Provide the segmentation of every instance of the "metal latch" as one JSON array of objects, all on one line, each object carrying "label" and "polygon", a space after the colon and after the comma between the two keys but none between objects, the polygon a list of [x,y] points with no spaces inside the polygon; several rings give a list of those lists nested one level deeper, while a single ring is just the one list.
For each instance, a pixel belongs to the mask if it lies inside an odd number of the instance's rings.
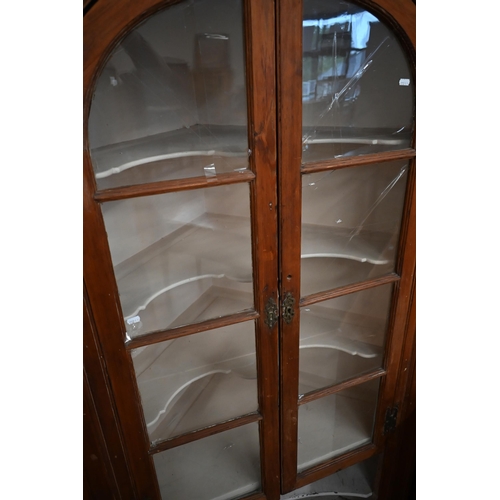
[{"label": "metal latch", "polygon": [[278,320],[278,308],[275,300],[271,296],[267,302],[265,309],[265,317],[264,321],[267,326],[272,329]]},{"label": "metal latch", "polygon": [[282,310],[283,318],[287,324],[290,324],[293,318],[295,313],[294,308],[295,300],[290,292],[287,292],[284,298],[282,306]]},{"label": "metal latch", "polygon": [[391,432],[396,428],[398,411],[398,406],[396,406],[392,408],[388,408],[386,412],[386,416],[384,426],[384,431],[383,433],[384,435]]}]

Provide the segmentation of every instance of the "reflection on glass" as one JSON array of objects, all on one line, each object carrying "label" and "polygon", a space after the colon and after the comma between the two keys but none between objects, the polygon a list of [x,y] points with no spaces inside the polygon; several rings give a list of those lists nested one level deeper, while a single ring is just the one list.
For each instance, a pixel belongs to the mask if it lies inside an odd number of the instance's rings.
[{"label": "reflection on glass", "polygon": [[206,171],[219,173],[245,170],[248,165],[244,43],[243,38],[243,18],[241,1],[225,0],[194,0],[176,4],[154,15],[124,38],[111,55],[97,83],[89,117],[89,138],[91,153],[97,184],[100,189],[163,180],[206,175]]},{"label": "reflection on glass", "polygon": [[298,471],[302,471],[316,464],[371,442],[379,387],[379,378],[365,383],[313,401],[309,403],[299,406],[298,433]]},{"label": "reflection on glass", "polygon": [[393,284],[389,284],[333,299],[302,308],[300,316],[299,386],[299,393],[302,394],[338,383],[382,367],[384,348],[389,316]]},{"label": "reflection on glass", "polygon": [[258,410],[254,322],[250,321],[199,333],[132,350],[132,356],[149,437],[154,442],[228,420]]},{"label": "reflection on glass", "polygon": [[104,203],[102,208],[126,329],[131,338],[145,333],[219,317],[253,307],[249,189],[247,184],[235,184]]},{"label": "reflection on glass", "polygon": [[372,14],[356,4],[342,0],[325,1],[321,0],[303,0],[303,85],[302,90],[303,112],[303,158],[304,162],[404,148],[410,145],[413,124],[414,104],[414,84],[411,68],[395,35],[379,20]]},{"label": "reflection on glass", "polygon": [[302,175],[302,210],[301,291],[302,296],[381,276],[394,270],[398,244],[407,177],[408,163],[399,161]]},{"label": "reflection on glass", "polygon": [[162,500],[180,499],[213,500],[227,500],[239,497],[260,489],[261,482],[258,423],[254,423],[224,432],[168,450],[153,456],[161,494]]}]

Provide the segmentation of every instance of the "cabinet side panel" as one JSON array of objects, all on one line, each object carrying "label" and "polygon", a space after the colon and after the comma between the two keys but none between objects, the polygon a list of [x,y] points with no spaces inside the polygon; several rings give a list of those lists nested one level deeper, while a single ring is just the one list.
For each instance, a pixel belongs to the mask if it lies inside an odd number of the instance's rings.
[{"label": "cabinet side panel", "polygon": [[102,362],[102,357],[96,337],[87,301],[84,294],[83,327],[84,355],[84,421],[83,429],[84,451],[84,474],[88,488],[92,494],[91,498],[104,498],[94,496],[98,493],[103,495],[105,491],[108,498],[132,498],[131,494],[130,475],[126,462],[107,380]]}]

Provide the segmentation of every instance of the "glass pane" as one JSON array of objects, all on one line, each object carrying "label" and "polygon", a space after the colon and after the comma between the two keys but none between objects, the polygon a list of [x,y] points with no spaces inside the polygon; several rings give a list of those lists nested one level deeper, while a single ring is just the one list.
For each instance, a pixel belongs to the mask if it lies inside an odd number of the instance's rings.
[{"label": "glass pane", "polygon": [[302,236],[301,291],[302,296],[381,276],[394,271],[406,188],[408,163],[399,161],[302,175]]},{"label": "glass pane", "polygon": [[132,356],[148,432],[152,443],[157,441],[215,424],[258,410],[254,322],[250,321],[187,336],[132,350]]},{"label": "glass pane", "polygon": [[102,207],[127,333],[132,338],[148,332],[196,322],[237,312],[253,307],[249,187],[245,183],[109,202]]},{"label": "glass pane", "polygon": [[388,325],[393,285],[389,284],[333,299],[302,308],[300,316],[299,386],[299,395],[338,383],[382,367],[385,342]]},{"label": "glass pane", "polygon": [[318,480],[284,495],[280,495],[280,500],[316,499],[319,500],[343,500],[363,498],[371,498],[375,489],[375,482],[380,460],[380,456],[376,456],[339,471],[334,474]]},{"label": "glass pane", "polygon": [[411,68],[398,41],[389,28],[372,14],[356,4],[342,0],[304,0],[303,15],[303,161],[307,162],[331,158],[365,154],[409,147],[412,133],[414,109],[414,84]]},{"label": "glass pane", "polygon": [[321,462],[371,442],[379,387],[379,378],[362,384],[299,406],[298,435],[298,470],[301,471]]},{"label": "glass pane", "polygon": [[243,17],[241,1],[227,0],[194,0],[173,5],[151,17],[128,35],[113,51],[97,83],[89,117],[89,139],[91,156],[99,189],[116,187],[126,185],[244,170],[248,167],[248,153],[245,74],[245,55],[243,33]]},{"label": "glass pane", "polygon": [[260,489],[261,483],[258,424],[254,423],[224,432],[159,453],[153,456],[161,493],[163,500],[179,499],[214,500],[227,500],[239,497]]}]

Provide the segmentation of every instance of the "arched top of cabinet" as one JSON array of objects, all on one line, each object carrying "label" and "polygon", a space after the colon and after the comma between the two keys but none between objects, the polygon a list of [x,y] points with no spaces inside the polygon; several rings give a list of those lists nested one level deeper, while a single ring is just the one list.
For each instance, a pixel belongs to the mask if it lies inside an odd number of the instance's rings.
[{"label": "arched top of cabinet", "polygon": [[[88,93],[92,91],[99,70],[114,47],[128,32],[148,17],[158,11],[183,0],[142,0],[138,2],[134,0],[98,0],[84,17],[84,100],[89,103],[91,97]],[[416,43],[415,24],[416,5],[410,0],[361,0],[357,3],[380,14],[398,31],[403,31],[415,48]]]},{"label": "arched top of cabinet", "polygon": [[415,49],[416,43],[416,25],[415,21],[416,15],[416,6],[414,2],[410,0],[371,0],[359,2],[354,0],[357,3],[359,3],[365,6],[369,9],[372,9],[378,13],[382,14],[383,19],[397,32],[398,32],[402,29]]},{"label": "arched top of cabinet", "polygon": [[179,2],[179,0],[142,0],[138,2],[134,0],[99,0],[87,13],[84,17],[83,30],[84,82],[84,103],[90,107],[91,94],[100,69],[113,49],[122,38],[139,24],[157,11]]}]

